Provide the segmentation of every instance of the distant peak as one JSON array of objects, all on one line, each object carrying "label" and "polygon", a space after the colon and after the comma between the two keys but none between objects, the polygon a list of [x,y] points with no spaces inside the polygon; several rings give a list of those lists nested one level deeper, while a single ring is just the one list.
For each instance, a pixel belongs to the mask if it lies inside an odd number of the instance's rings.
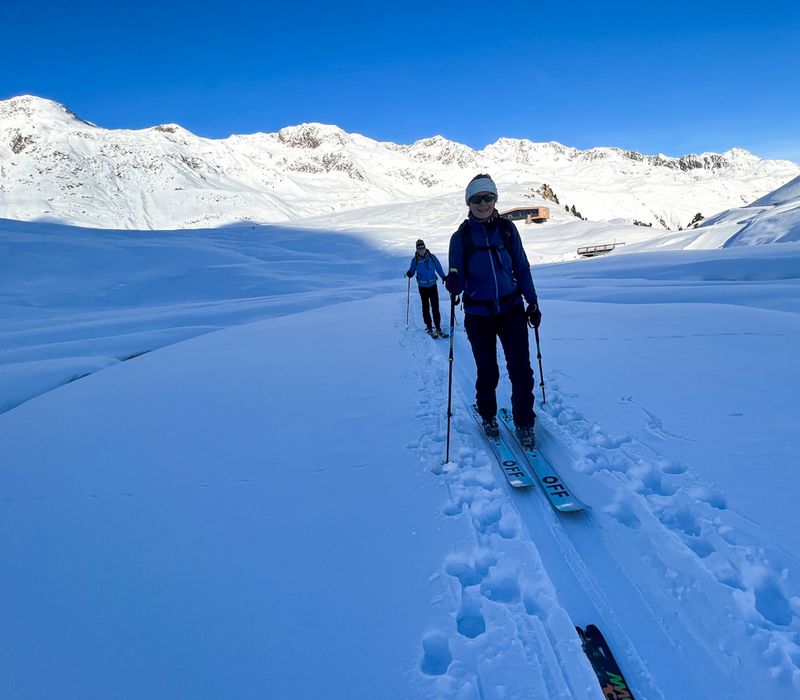
[{"label": "distant peak", "polygon": [[441,135],[436,135],[417,140],[411,145],[417,147],[438,147],[451,144],[456,144],[457,142],[452,141]]},{"label": "distant peak", "polygon": [[193,134],[179,124],[171,123],[161,124],[150,128],[155,131],[170,135],[175,135],[183,137],[189,136],[193,136]]},{"label": "distant peak", "polygon": [[435,161],[447,166],[455,165],[462,168],[476,167],[477,159],[477,152],[468,146],[448,139],[439,135],[418,140],[409,146],[401,147],[416,161],[425,162]]},{"label": "distant peak", "polygon": [[338,126],[312,122],[282,128],[278,133],[278,141],[292,147],[316,149],[326,143],[336,145],[345,145],[350,139],[348,134]]},{"label": "distant peak", "polygon": [[507,137],[500,137],[493,143],[488,145],[485,150],[496,151],[521,151],[544,150],[551,150],[555,152],[562,153],[568,150],[575,150],[556,141],[538,142],[523,138]]},{"label": "distant peak", "polygon": [[723,153],[723,156],[732,161],[739,161],[750,162],[759,160],[759,158],[746,149],[739,147],[733,147]]},{"label": "distant peak", "polygon": [[13,97],[7,100],[0,101],[0,119],[7,119],[18,117],[42,120],[47,119],[68,122],[79,122],[83,124],[89,124],[63,105],[52,100],[31,95],[22,95]]},{"label": "distant peak", "polygon": [[554,141],[546,142],[535,142],[523,138],[501,137],[493,143],[488,145],[483,149],[482,153],[492,159],[500,161],[508,160],[523,165],[531,165],[543,158],[548,159],[572,158],[577,151]]},{"label": "distant peak", "polygon": [[519,147],[525,144],[533,144],[533,142],[527,139],[518,138],[514,137],[500,137],[495,141],[493,145],[498,146],[506,146]]}]

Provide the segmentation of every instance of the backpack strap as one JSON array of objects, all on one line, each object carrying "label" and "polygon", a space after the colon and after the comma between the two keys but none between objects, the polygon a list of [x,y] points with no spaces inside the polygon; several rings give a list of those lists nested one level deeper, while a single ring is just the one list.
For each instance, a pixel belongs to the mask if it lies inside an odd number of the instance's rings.
[{"label": "backpack strap", "polygon": [[462,274],[465,282],[468,276],[469,259],[474,249],[474,244],[470,228],[469,221],[465,220],[459,228],[459,233],[462,247],[463,259],[463,267]]},{"label": "backpack strap", "polygon": [[[498,265],[502,265],[499,251],[510,246],[513,231],[511,222],[503,217],[498,217],[497,226],[502,233],[503,245],[475,246],[469,220],[465,220],[459,228],[459,234],[461,238],[463,258],[463,275],[465,283],[468,275],[469,259],[474,252],[486,250],[491,251],[497,260]],[[518,286],[514,291],[509,294],[501,296],[498,300],[491,300],[483,301],[469,299],[466,294],[461,298],[465,306],[479,306],[494,307],[496,303],[501,306],[514,299],[521,296]]]},{"label": "backpack strap", "polygon": [[[503,249],[507,246],[484,245],[480,246],[476,246],[473,239],[470,222],[467,218],[461,225],[459,229],[459,234],[461,239],[463,256],[464,256],[463,265],[464,269],[463,274],[465,281],[468,275],[469,259],[474,252],[485,250],[492,251],[499,264],[501,264],[499,250]],[[510,243],[512,236],[511,222],[503,217],[498,217],[496,221],[498,227],[502,233],[502,238],[504,242]]]}]

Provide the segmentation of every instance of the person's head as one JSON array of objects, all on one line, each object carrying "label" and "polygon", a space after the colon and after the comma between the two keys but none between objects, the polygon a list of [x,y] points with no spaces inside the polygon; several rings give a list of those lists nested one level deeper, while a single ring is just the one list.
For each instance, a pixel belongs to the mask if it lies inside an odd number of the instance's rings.
[{"label": "person's head", "polygon": [[420,238],[416,243],[416,251],[417,255],[421,256],[421,257],[425,255],[426,251],[426,247],[424,241]]},{"label": "person's head", "polygon": [[479,220],[486,220],[490,218],[494,212],[497,199],[497,189],[495,184],[491,177],[487,174],[477,174],[469,183],[465,192],[465,200],[472,215]]}]

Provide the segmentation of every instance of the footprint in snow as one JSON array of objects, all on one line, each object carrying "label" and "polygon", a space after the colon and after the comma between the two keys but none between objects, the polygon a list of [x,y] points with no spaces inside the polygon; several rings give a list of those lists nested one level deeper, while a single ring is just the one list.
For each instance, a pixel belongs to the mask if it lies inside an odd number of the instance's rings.
[{"label": "footprint in snow", "polygon": [[438,676],[446,673],[452,661],[452,657],[447,636],[437,632],[432,632],[425,636],[422,643],[423,649],[423,655],[420,664],[421,671],[427,675],[431,675]]},{"label": "footprint in snow", "polygon": [[502,505],[499,499],[494,498],[488,499],[484,498],[475,502],[471,508],[471,512],[476,529],[481,533],[486,534],[492,529],[495,524],[499,522],[502,516]]},{"label": "footprint in snow", "polygon": [[498,561],[493,553],[486,551],[481,551],[471,557],[463,553],[455,553],[448,556],[445,565],[445,569],[448,574],[458,579],[463,588],[480,584],[488,573],[491,567]]},{"label": "footprint in snow", "polygon": [[461,635],[471,639],[478,637],[486,631],[486,624],[485,619],[481,611],[481,602],[480,597],[467,591],[466,589],[462,589],[462,596],[461,605],[457,617],[457,627],[458,631]]},{"label": "footprint in snow", "polygon": [[764,575],[754,588],[756,610],[767,621],[780,626],[786,626],[791,624],[793,618],[790,603],[780,590],[779,583],[773,575]]},{"label": "footprint in snow", "polygon": [[676,493],[677,489],[671,486],[665,485],[661,473],[654,468],[646,464],[642,464],[628,470],[629,475],[633,478],[638,480],[640,485],[635,489],[644,495],[672,496]]},{"label": "footprint in snow", "polygon": [[702,534],[702,524],[700,519],[692,511],[690,502],[678,502],[674,500],[658,508],[654,509],[655,514],[661,523],[671,529],[679,531],[689,536],[698,537]]},{"label": "footprint in snow", "polygon": [[519,582],[516,573],[511,571],[499,571],[495,568],[484,580],[481,584],[480,589],[482,595],[490,600],[500,603],[513,603],[518,601],[521,595]]},{"label": "footprint in snow", "polygon": [[657,463],[662,472],[671,475],[682,475],[688,471],[688,467],[678,462],[667,459],[660,459]]},{"label": "footprint in snow", "polygon": [[695,499],[706,503],[717,510],[725,510],[728,508],[727,499],[722,493],[709,487],[699,487],[692,490],[689,494]]}]

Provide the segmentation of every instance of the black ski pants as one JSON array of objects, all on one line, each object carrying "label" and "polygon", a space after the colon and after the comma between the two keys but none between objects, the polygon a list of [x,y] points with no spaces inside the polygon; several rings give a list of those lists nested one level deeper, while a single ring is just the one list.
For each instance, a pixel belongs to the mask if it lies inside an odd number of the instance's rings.
[{"label": "black ski pants", "polygon": [[508,311],[500,314],[487,316],[470,313],[465,314],[465,329],[471,345],[477,368],[476,401],[478,411],[483,418],[495,417],[497,413],[496,389],[499,382],[496,339],[500,339],[512,388],[511,402],[514,421],[518,427],[527,427],[535,421],[534,404],[534,377],[530,359],[528,325],[523,304],[518,304]]},{"label": "black ski pants", "polygon": [[429,287],[423,286],[418,287],[421,300],[423,317],[426,326],[429,331],[432,327],[431,308],[432,306],[433,323],[438,331],[441,329],[441,320],[438,291],[438,286],[435,284]]}]

